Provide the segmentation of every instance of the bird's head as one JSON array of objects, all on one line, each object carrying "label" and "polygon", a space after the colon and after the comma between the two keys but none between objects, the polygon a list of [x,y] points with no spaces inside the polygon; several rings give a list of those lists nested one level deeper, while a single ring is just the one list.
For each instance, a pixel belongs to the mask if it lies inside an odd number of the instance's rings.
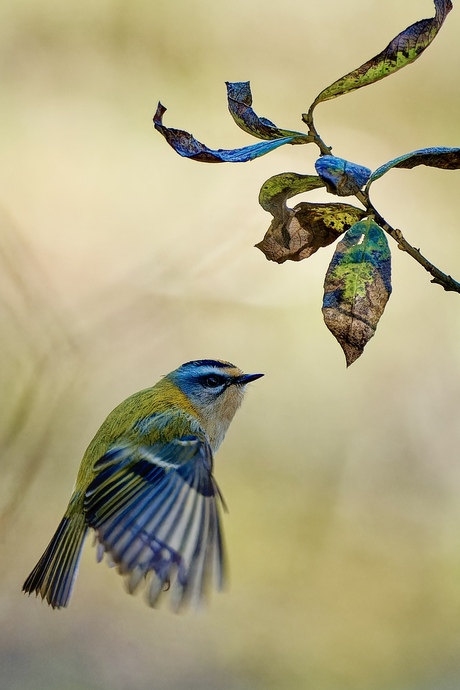
[{"label": "bird's head", "polygon": [[203,421],[205,429],[211,439],[214,451],[219,446],[235,413],[242,402],[247,384],[263,376],[263,374],[244,374],[241,370],[231,363],[219,360],[195,360],[182,365],[168,376],[172,381],[187,397],[200,416]]}]

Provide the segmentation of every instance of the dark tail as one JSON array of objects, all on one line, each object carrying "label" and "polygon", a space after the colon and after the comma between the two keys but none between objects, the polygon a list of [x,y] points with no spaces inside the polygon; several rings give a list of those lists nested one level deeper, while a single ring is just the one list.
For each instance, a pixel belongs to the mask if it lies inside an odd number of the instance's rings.
[{"label": "dark tail", "polygon": [[26,580],[23,586],[23,591],[29,594],[34,592],[54,608],[64,607],[68,604],[76,577],[83,544],[88,529],[83,515],[64,516],[44,553]]}]

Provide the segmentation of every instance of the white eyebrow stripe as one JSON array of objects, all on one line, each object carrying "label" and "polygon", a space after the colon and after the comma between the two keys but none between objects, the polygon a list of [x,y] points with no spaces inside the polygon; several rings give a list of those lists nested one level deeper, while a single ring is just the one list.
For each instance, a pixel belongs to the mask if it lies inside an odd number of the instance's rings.
[{"label": "white eyebrow stripe", "polygon": [[195,373],[199,376],[210,375],[215,375],[226,378],[230,375],[227,369],[218,368],[209,366],[196,367]]}]

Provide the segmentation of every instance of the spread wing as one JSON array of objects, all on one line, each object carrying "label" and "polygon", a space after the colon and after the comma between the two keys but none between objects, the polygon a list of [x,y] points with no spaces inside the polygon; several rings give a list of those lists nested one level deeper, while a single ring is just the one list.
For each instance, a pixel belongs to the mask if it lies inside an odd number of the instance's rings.
[{"label": "spread wing", "polygon": [[85,509],[87,522],[96,532],[101,558],[105,551],[125,577],[128,589],[132,594],[142,580],[149,577],[148,601],[151,606],[155,606],[162,592],[171,587],[170,597],[173,608],[177,610],[189,602],[200,603],[212,582],[221,590],[224,580],[224,553],[220,523],[219,501],[223,499],[212,475],[212,452],[209,444],[196,436],[185,436],[167,443],[139,446],[128,443],[111,448],[95,465],[98,474],[88,487],[85,496]]}]

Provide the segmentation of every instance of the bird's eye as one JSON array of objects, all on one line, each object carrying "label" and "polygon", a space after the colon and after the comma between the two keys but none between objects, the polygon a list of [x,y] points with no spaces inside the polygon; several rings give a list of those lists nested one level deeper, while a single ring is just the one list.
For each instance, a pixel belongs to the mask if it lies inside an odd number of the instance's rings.
[{"label": "bird's eye", "polygon": [[211,388],[215,388],[223,384],[225,382],[224,381],[223,377],[216,375],[211,374],[211,375],[206,376],[203,380],[203,385],[206,387]]}]

